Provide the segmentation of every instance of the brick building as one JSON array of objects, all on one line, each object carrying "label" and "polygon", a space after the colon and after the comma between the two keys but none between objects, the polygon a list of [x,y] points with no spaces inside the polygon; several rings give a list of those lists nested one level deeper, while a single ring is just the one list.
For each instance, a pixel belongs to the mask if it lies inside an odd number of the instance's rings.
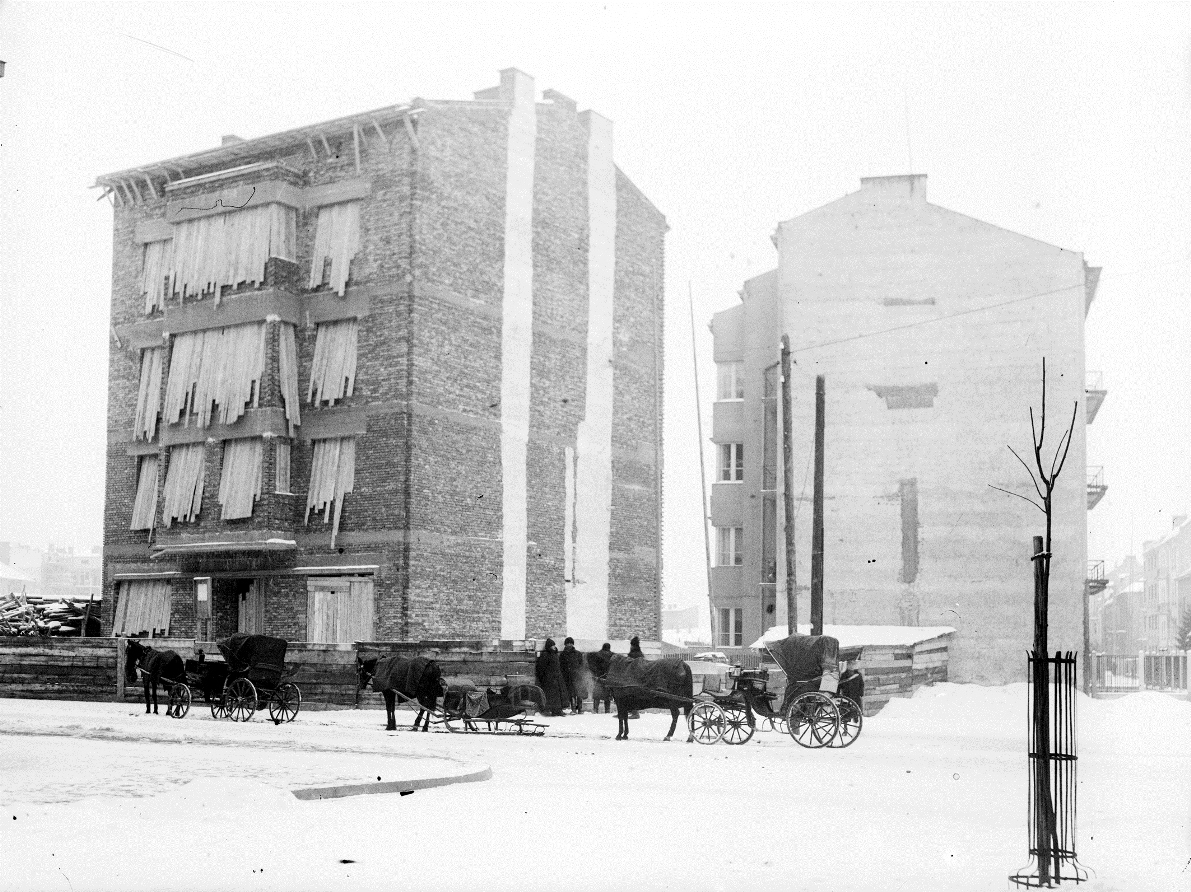
[{"label": "brick building", "polygon": [[1144,588],[1136,614],[1137,642],[1141,649],[1152,651],[1176,650],[1178,634],[1184,618],[1191,609],[1191,522],[1186,515],[1174,515],[1170,532],[1155,540],[1146,541],[1143,546],[1143,564]]},{"label": "brick building", "polygon": [[779,341],[789,335],[794,362],[792,408],[797,600],[800,622],[808,621],[815,375],[826,376],[825,517],[825,622],[834,624],[951,626],[950,678],[996,683],[1022,679],[1032,636],[1031,534],[1043,531],[1042,516],[1024,502],[990,489],[990,484],[1026,494],[1032,490],[1025,471],[1005,448],[1009,444],[1030,460],[1029,406],[1038,406],[1042,357],[1048,370],[1046,455],[1051,454],[1079,401],[1069,457],[1056,490],[1050,633],[1051,649],[1084,651],[1086,544],[1085,425],[1084,321],[1100,273],[1079,255],[927,203],[924,175],[863,178],[859,191],[779,225],[774,237],[778,268],[746,282],[738,305],[714,316],[712,326],[719,381],[712,423],[717,463],[711,506],[718,556],[712,579],[718,646],[747,645],[786,617]]},{"label": "brick building", "polygon": [[467,101],[415,101],[250,140],[226,137],[218,148],[98,178],[115,205],[104,554],[105,630],[219,637],[240,628],[305,641],[450,638],[517,639],[563,634],[600,639],[660,635],[664,217],[614,164],[611,123],[552,89],[536,100],[532,77],[507,69],[496,86]]}]

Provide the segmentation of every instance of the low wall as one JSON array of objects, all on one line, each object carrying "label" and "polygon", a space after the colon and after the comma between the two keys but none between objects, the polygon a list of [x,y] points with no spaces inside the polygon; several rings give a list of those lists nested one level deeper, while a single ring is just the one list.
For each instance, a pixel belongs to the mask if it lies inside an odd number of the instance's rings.
[{"label": "low wall", "polygon": [[116,639],[90,638],[21,637],[0,637],[0,696],[16,698],[85,700],[102,701],[113,699],[116,690],[118,667],[118,648]]},{"label": "low wall", "polygon": [[909,697],[919,687],[948,680],[948,646],[945,639],[933,639],[913,645],[869,645],[864,647],[860,658],[851,664],[863,674],[865,684],[864,711],[865,716],[876,714],[893,697]]}]

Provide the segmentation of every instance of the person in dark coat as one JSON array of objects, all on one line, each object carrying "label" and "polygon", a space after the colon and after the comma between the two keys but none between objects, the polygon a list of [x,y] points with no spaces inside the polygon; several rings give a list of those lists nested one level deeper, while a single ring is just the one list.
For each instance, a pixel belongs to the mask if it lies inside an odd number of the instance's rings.
[{"label": "person in dark coat", "polygon": [[[639,636],[634,636],[630,641],[630,650],[628,656],[633,659],[640,658],[645,658],[640,646]],[[639,711],[633,710],[628,714],[628,718],[633,719],[639,718]]]},{"label": "person in dark coat", "polygon": [[587,654],[587,660],[589,669],[593,677],[593,712],[598,714],[601,701],[605,708],[605,713],[612,713],[611,691],[598,679],[607,673],[611,660],[612,653],[610,643],[605,642],[599,652]]},{"label": "person in dark coat", "polygon": [[538,685],[542,690],[545,698],[545,715],[557,717],[562,715],[567,696],[558,650],[554,640],[547,638],[543,652],[538,655],[535,666],[535,672]]},{"label": "person in dark coat", "polygon": [[583,655],[575,649],[573,637],[567,637],[564,642],[564,648],[559,657],[562,673],[571,710],[576,714],[581,714],[583,703],[587,696],[584,660]]}]

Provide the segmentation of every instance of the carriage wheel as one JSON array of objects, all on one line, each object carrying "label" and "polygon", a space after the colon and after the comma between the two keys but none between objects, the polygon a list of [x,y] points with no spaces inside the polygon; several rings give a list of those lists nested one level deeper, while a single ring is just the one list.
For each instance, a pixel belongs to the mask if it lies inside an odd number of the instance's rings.
[{"label": "carriage wheel", "polygon": [[862,710],[856,702],[848,697],[840,695],[835,697],[833,701],[838,711],[840,719],[838,732],[828,745],[837,748],[844,748],[853,743],[860,734],[863,722]]},{"label": "carriage wheel", "polygon": [[224,693],[213,699],[209,700],[210,709],[213,718],[218,719],[224,719],[229,717],[228,703],[226,694]]},{"label": "carriage wheel", "polygon": [[183,718],[189,711],[192,700],[191,691],[185,683],[176,683],[170,687],[167,711],[167,715],[179,719]]},{"label": "carriage wheel", "polygon": [[276,723],[292,721],[296,716],[300,708],[301,698],[300,690],[293,683],[287,682],[280,685],[270,698],[268,706],[271,719]]},{"label": "carriage wheel", "polygon": [[723,710],[716,703],[704,702],[696,705],[692,710],[689,717],[689,725],[690,731],[697,743],[708,745],[716,743],[724,736],[726,721]]},{"label": "carriage wheel", "polygon": [[235,721],[245,722],[251,719],[258,707],[257,691],[252,682],[245,678],[237,678],[227,688],[224,699],[229,716]]},{"label": "carriage wheel", "polygon": [[798,744],[807,748],[819,748],[828,744],[839,732],[840,717],[837,708],[828,696],[817,692],[809,692],[796,697],[788,710],[786,717],[789,733]]},{"label": "carriage wheel", "polygon": [[745,743],[754,735],[755,727],[749,724],[747,711],[741,706],[736,703],[722,706],[726,722],[723,738],[725,742],[731,745],[740,745]]}]

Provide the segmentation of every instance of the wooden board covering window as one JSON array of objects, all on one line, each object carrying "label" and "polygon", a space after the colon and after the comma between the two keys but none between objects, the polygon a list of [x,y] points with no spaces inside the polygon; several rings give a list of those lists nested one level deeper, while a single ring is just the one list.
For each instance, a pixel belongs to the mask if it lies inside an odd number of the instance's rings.
[{"label": "wooden board covering window", "polygon": [[161,405],[162,364],[164,349],[159,347],[142,351],[139,389],[133,436],[134,440],[140,439],[153,440],[156,434],[158,415]]},{"label": "wooden board covering window", "polygon": [[290,441],[278,438],[275,444],[275,492],[289,494],[291,490],[291,445]]},{"label": "wooden board covering window", "polygon": [[374,636],[374,622],[375,608],[373,579],[366,577],[311,577],[308,582],[307,641],[318,643],[347,643],[372,640]]},{"label": "wooden board covering window", "polygon": [[139,460],[137,489],[134,503],[130,530],[144,530],[153,528],[158,490],[158,455],[144,455]]},{"label": "wooden board covering window", "polygon": [[337,536],[344,494],[351,492],[354,486],[355,454],[355,438],[336,438],[313,441],[313,453],[305,521],[309,522],[311,511],[322,511],[324,524],[333,515],[332,546]]},{"label": "wooden board covering window", "polygon": [[263,282],[266,261],[272,257],[293,261],[295,256],[296,211],[282,204],[272,203],[227,213],[187,220],[175,224],[170,268],[170,292],[194,295],[212,291],[217,304],[222,286]]},{"label": "wooden board covering window", "polygon": [[[209,426],[214,416],[222,424],[231,424],[243,415],[249,403],[255,408],[259,403],[260,385],[265,365],[265,323],[259,322],[225,328],[184,333],[174,336],[164,406],[164,418],[169,425],[181,421],[188,425],[192,417],[200,428]],[[213,406],[218,406],[218,412],[213,412]]]},{"label": "wooden board covering window", "polygon": [[196,519],[201,509],[203,486],[205,474],[205,443],[196,443],[172,447],[169,453],[169,461],[166,477],[163,504],[163,518],[167,526],[172,525],[173,521],[190,522]]},{"label": "wooden board covering window", "polygon": [[286,418],[289,426],[289,436],[294,436],[295,427],[301,423],[298,390],[298,368],[295,331],[295,325],[286,323],[280,323],[279,334],[279,371],[280,387],[285,409]]},{"label": "wooden board covering window", "polygon": [[113,635],[136,635],[144,633],[168,635],[170,623],[170,601],[169,584],[167,580],[137,580],[119,583],[113,626]]},{"label": "wooden board covering window", "polygon": [[169,287],[168,282],[170,270],[172,266],[173,244],[172,238],[149,242],[144,245],[141,289],[145,302],[144,315],[150,315],[156,310],[164,310]]},{"label": "wooden board covering window", "polygon": [[237,631],[252,634],[265,634],[265,599],[260,582],[254,580],[238,595],[237,622]]},{"label": "wooden board covering window", "polygon": [[360,201],[351,201],[319,207],[309,287],[315,289],[326,281],[341,297],[344,293],[349,276],[350,261],[360,251]]},{"label": "wooden board covering window", "polygon": [[330,405],[353,394],[357,360],[358,320],[354,318],[318,324],[314,356],[311,369],[308,399],[314,406],[326,403]]},{"label": "wooden board covering window", "polygon": [[262,489],[262,438],[242,438],[224,441],[224,445],[219,494],[219,500],[222,506],[221,519],[227,520],[251,517],[254,504],[259,499]]}]

